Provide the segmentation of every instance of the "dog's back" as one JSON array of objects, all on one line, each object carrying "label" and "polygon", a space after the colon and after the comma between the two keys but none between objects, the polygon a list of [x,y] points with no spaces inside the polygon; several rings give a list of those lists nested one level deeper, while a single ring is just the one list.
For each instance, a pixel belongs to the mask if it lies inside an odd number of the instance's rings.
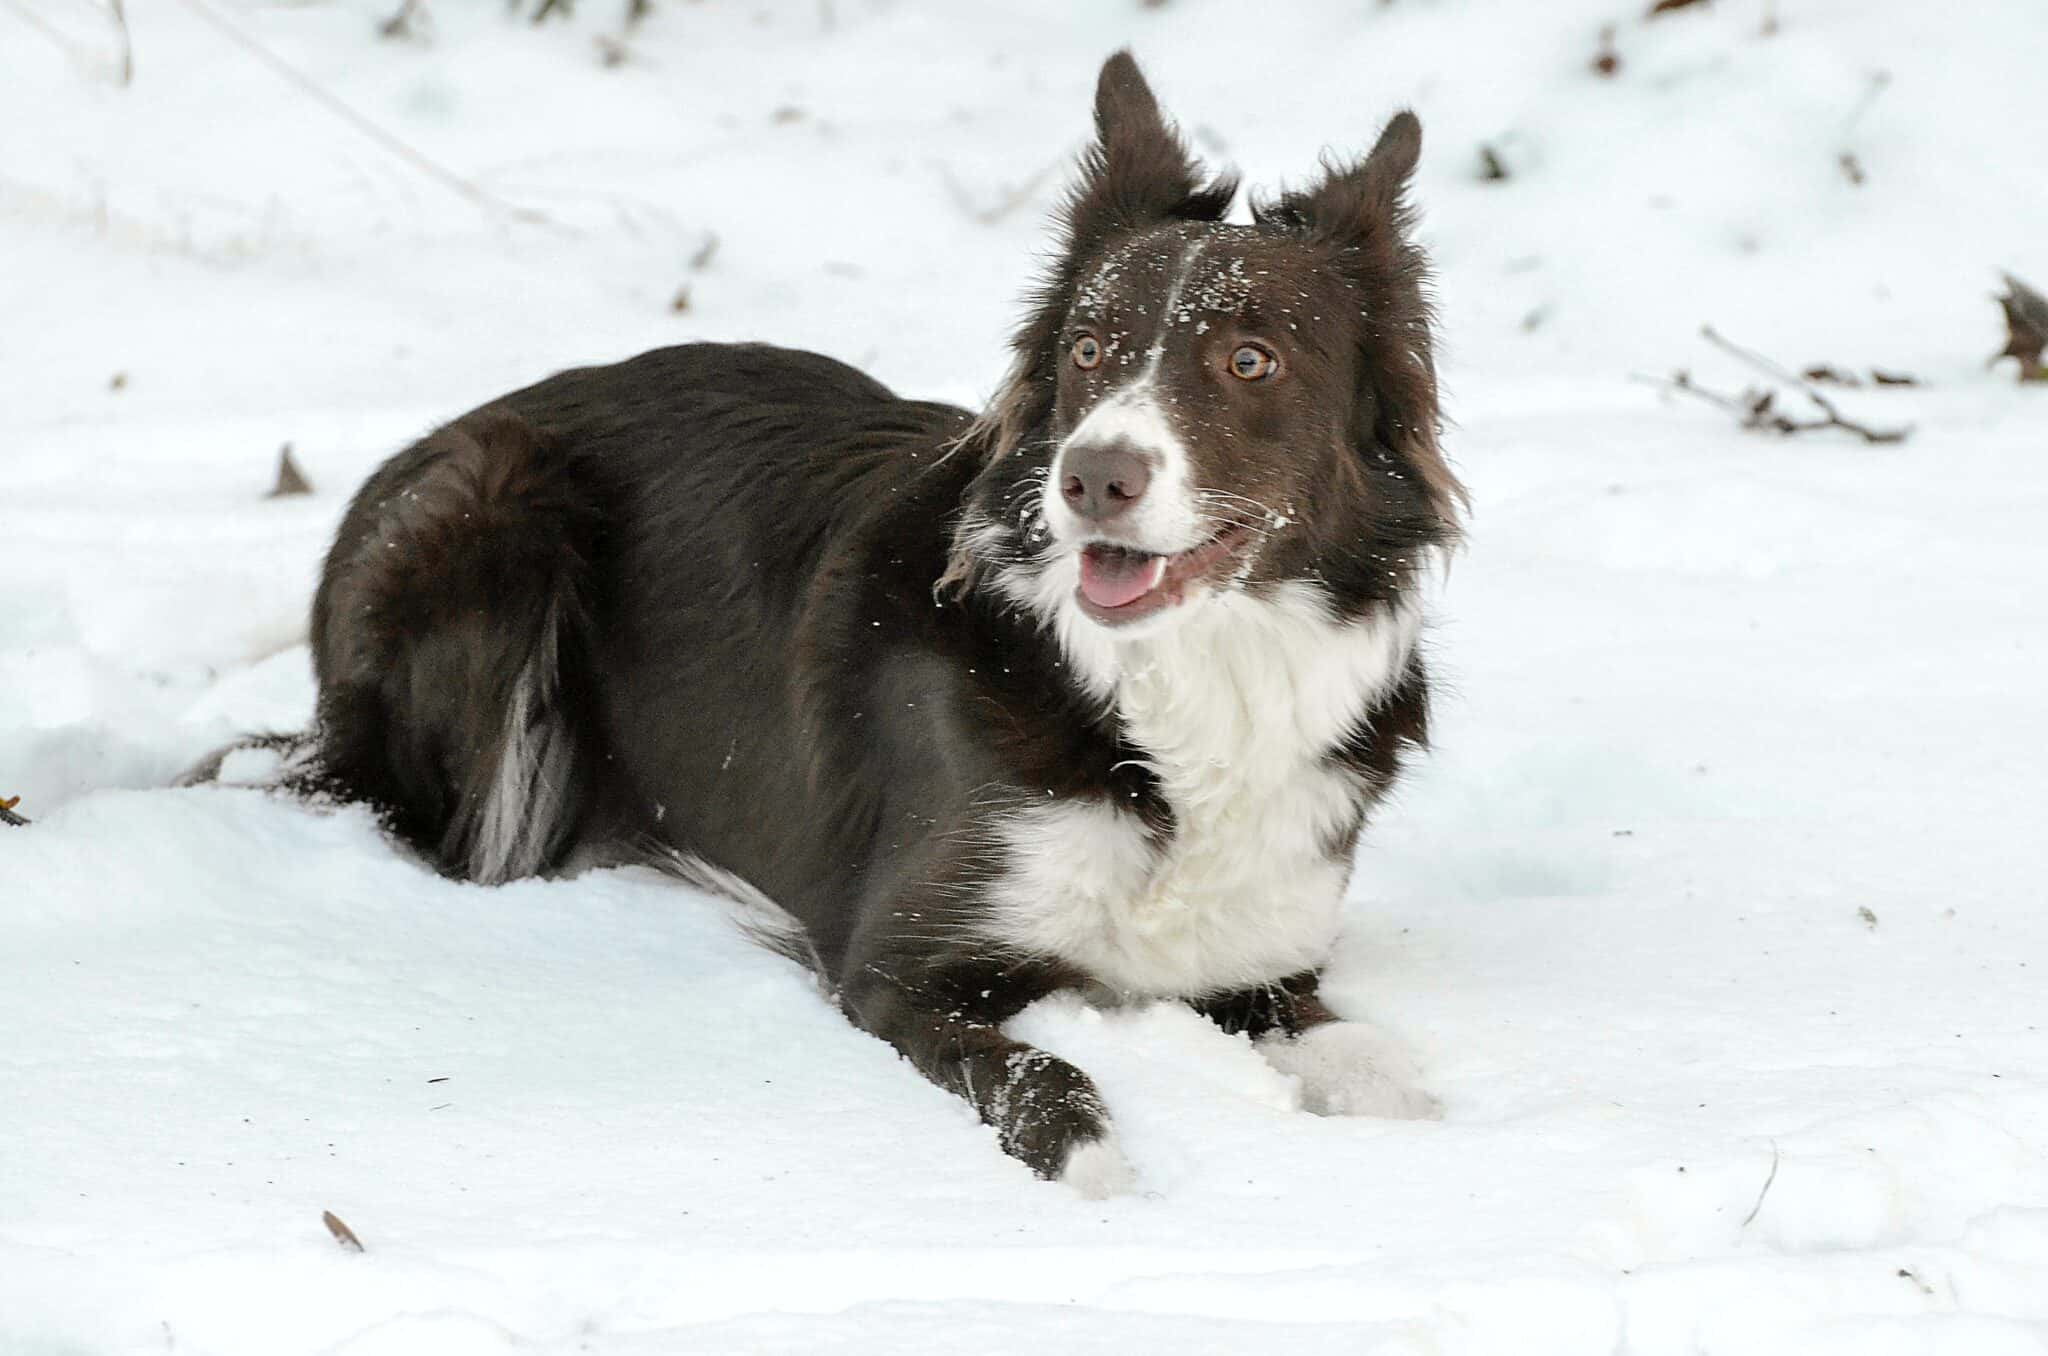
[{"label": "dog's back", "polygon": [[[825,357],[753,345],[696,345],[656,351],[610,367],[570,370],[459,418],[393,459],[356,495],[329,555],[313,614],[321,761],[335,792],[375,804],[398,832],[448,871],[489,884],[550,869],[578,845],[631,851],[678,846],[742,874],[790,908],[819,890],[815,861],[864,857],[832,792],[846,784],[822,775],[817,713],[804,708],[799,672],[807,662],[845,673],[876,657],[880,645],[849,647],[819,586],[837,571],[862,590],[886,594],[892,568],[926,605],[948,546],[943,502],[959,495],[969,466],[947,464],[942,447],[966,425],[964,411],[900,400],[870,378]],[[822,846],[773,831],[760,806],[817,806]],[[888,542],[887,560],[826,560],[878,537]]]}]

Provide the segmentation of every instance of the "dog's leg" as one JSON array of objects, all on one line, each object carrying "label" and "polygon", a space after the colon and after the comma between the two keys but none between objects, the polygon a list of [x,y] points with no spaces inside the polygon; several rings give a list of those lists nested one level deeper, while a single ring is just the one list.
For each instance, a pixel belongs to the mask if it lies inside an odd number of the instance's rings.
[{"label": "dog's leg", "polygon": [[951,976],[935,982],[927,968],[915,987],[886,976],[881,965],[867,965],[841,995],[847,1011],[857,1024],[890,1043],[930,1080],[970,1102],[982,1121],[996,1130],[1002,1148],[1042,1177],[1066,1182],[1091,1199],[1123,1193],[1132,1186],[1133,1172],[1114,1140],[1103,1104],[1090,1079],[1071,1063],[1003,1034],[999,1022],[1028,998],[994,1007],[956,1000],[956,994],[981,995],[986,987]]},{"label": "dog's leg", "polygon": [[1324,1005],[1317,994],[1318,974],[1309,971],[1271,984],[1197,1000],[1193,1006],[1228,1031],[1246,1033],[1273,1067],[1298,1079],[1303,1109],[1319,1115],[1356,1115],[1403,1119],[1436,1119],[1442,1115],[1439,1101],[1417,1085],[1415,1064],[1398,1042],[1369,1023],[1341,1020]]}]

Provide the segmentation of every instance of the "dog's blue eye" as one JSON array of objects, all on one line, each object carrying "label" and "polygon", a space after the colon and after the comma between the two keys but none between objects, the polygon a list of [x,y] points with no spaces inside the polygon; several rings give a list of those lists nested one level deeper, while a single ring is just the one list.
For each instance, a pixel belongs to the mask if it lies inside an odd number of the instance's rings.
[{"label": "dog's blue eye", "polygon": [[1234,351],[1230,360],[1230,369],[1237,378],[1249,381],[1258,381],[1270,376],[1278,367],[1277,361],[1271,353],[1254,345],[1242,345]]},{"label": "dog's blue eye", "polygon": [[1076,339],[1071,353],[1076,366],[1084,370],[1092,370],[1100,364],[1102,357],[1101,345],[1093,336],[1084,335]]}]

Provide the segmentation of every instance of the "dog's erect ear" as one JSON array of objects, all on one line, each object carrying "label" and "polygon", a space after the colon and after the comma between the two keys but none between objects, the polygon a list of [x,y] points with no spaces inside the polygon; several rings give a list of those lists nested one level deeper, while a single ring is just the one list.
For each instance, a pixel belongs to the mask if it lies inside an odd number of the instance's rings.
[{"label": "dog's erect ear", "polygon": [[1156,138],[1167,138],[1169,134],[1156,98],[1128,49],[1122,49],[1108,57],[1099,73],[1095,101],[1095,116],[1098,138],[1107,145],[1120,131],[1127,130]]},{"label": "dog's erect ear", "polygon": [[1204,185],[1202,168],[1166,119],[1130,52],[1118,51],[1105,62],[1098,79],[1095,106],[1096,137],[1082,157],[1078,177],[1063,206],[1064,247],[1032,295],[1027,316],[1012,342],[1017,360],[987,409],[962,438],[960,446],[978,446],[986,457],[995,458],[1015,447],[1022,432],[1043,419],[1052,406],[1055,390],[1058,334],[1087,261],[1116,233],[1176,221],[1220,221],[1236,195],[1237,179],[1226,174]]},{"label": "dog's erect ear", "polygon": [[1403,109],[1390,119],[1366,161],[1367,166],[1376,172],[1389,176],[1396,182],[1406,184],[1420,160],[1422,129],[1419,119],[1411,110]]},{"label": "dog's erect ear", "polygon": [[1106,61],[1099,76],[1095,101],[1096,139],[1083,158],[1080,178],[1067,205],[1071,252],[1089,251],[1113,231],[1155,224],[1170,219],[1218,219],[1234,196],[1234,180],[1203,186],[1202,169],[1165,117],[1130,52],[1120,50]]},{"label": "dog's erect ear", "polygon": [[1328,236],[1387,235],[1394,241],[1404,236],[1412,223],[1404,195],[1420,157],[1422,129],[1417,116],[1405,109],[1389,121],[1371,152],[1349,165],[1331,164],[1321,182],[1309,190],[1286,195],[1277,212]]},{"label": "dog's erect ear", "polygon": [[1400,456],[1421,483],[1432,512],[1446,533],[1455,533],[1467,495],[1437,447],[1439,415],[1431,336],[1428,259],[1411,238],[1415,218],[1406,193],[1421,153],[1421,125],[1412,112],[1402,110],[1389,121],[1370,153],[1353,162],[1331,164],[1319,183],[1254,210],[1259,221],[1292,227],[1335,248],[1339,267],[1350,275],[1363,303],[1363,359],[1373,381],[1373,400],[1362,410],[1360,436]]}]

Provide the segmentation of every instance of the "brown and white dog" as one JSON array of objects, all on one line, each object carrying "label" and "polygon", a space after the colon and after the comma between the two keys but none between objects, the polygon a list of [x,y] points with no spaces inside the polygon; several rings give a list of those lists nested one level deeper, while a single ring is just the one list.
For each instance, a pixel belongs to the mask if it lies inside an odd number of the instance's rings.
[{"label": "brown and white dog", "polygon": [[906,400],[824,356],[751,345],[690,345],[552,377],[459,418],[387,462],[356,496],[329,556],[313,610],[319,708],[295,781],[376,806],[394,833],[451,874],[494,883],[604,856],[645,860],[783,911],[848,1016],[968,1101],[1023,1163],[1097,1193],[1130,1180],[1099,1098],[1080,1069],[1004,1034],[1005,1020],[1054,989],[1180,999],[1256,1040],[1317,1111],[1417,1115],[1432,1105],[1368,1027],[1338,1021],[1316,998],[1366,815],[1426,733],[1420,577],[1456,534],[1461,490],[1441,457],[1424,265],[1403,199],[1421,137],[1413,115],[1396,115],[1368,155],[1227,225],[1234,182],[1205,182],[1126,53],[1102,68],[1093,144],[1064,214],[1062,251],[1016,339],[1014,368],[986,413]]}]

